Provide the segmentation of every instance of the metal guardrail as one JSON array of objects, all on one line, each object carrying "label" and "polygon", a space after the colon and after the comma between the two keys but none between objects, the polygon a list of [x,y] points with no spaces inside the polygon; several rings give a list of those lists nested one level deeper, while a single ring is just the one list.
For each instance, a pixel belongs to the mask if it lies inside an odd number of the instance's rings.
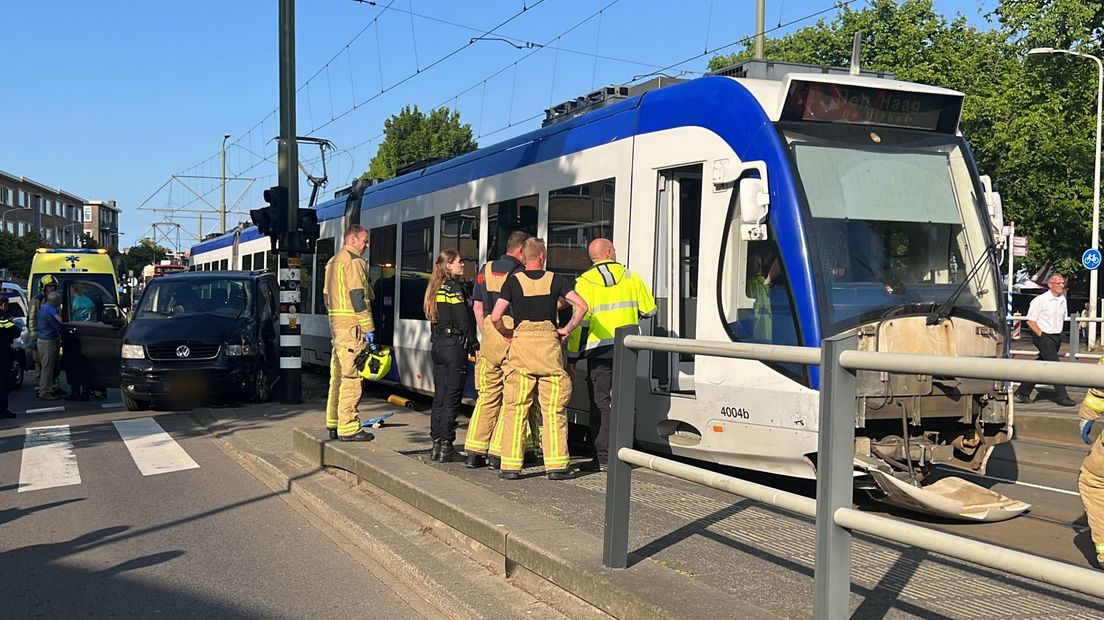
[{"label": "metal guardrail", "polygon": [[[1104,598],[1104,578],[1092,570],[874,515],[852,510],[856,370],[886,371],[895,373],[949,375],[998,381],[1015,380],[1045,383],[1060,380],[1061,384],[1087,387],[1104,385],[1104,368],[1094,365],[1077,365],[1048,362],[865,352],[856,351],[856,336],[838,336],[825,340],[821,348],[715,342],[640,336],[635,326],[618,328],[614,357],[613,407],[610,432],[611,458],[608,470],[602,562],[609,568],[627,568],[631,477],[631,465],[647,468],[816,519],[815,618],[828,620],[847,617],[850,590],[851,532],[857,531],[1089,595]],[[634,433],[638,352],[642,350],[814,365],[821,366],[821,379],[816,500],[631,449]]]},{"label": "metal guardrail", "polygon": [[[1077,314],[1071,314],[1064,320],[1071,325],[1070,332],[1070,348],[1068,353],[1063,354],[1059,353],[1059,357],[1067,357],[1072,361],[1076,361],[1078,357],[1092,359],[1099,359],[1104,356],[1098,353],[1089,353],[1081,351],[1081,337],[1079,325],[1094,323],[1104,323],[1104,318],[1083,317]],[[1023,315],[1012,315],[1007,317],[1009,322],[1017,321],[1026,322],[1027,317]],[[1011,353],[1020,354],[1031,354],[1035,352],[1024,350],[1018,350]]]}]

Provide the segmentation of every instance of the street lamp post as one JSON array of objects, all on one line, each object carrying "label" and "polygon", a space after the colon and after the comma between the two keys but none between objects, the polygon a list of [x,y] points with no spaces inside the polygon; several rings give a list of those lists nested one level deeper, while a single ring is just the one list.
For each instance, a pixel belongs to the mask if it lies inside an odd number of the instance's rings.
[{"label": "street lamp post", "polygon": [[221,183],[220,214],[220,225],[222,234],[226,232],[226,146],[226,142],[231,134],[224,134],[221,150],[221,171],[220,175]]},{"label": "street lamp post", "polygon": [[[1100,194],[1101,186],[1101,153],[1102,107],[1104,103],[1104,61],[1093,55],[1076,51],[1046,47],[1030,49],[1028,55],[1045,54],[1063,54],[1092,59],[1098,66],[1098,85],[1096,114],[1096,138],[1094,184],[1094,194],[1092,224],[1092,248],[1099,249]],[[1098,292],[1098,268],[1090,271],[1089,314],[1090,318],[1097,319]],[[1089,348],[1095,347],[1097,342],[1097,322],[1089,322]],[[1071,330],[1077,327],[1071,325]]]},{"label": "street lamp post", "polygon": [[5,211],[4,213],[0,214],[0,231],[6,230],[5,225],[5,220],[7,215],[12,214],[19,211],[25,211],[30,209],[26,207],[22,207],[20,208],[13,208]]}]

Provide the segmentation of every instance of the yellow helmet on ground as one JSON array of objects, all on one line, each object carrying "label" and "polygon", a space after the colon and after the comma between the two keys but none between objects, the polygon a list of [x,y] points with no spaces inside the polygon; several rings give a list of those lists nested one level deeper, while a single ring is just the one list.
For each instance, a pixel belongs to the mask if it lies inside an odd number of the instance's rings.
[{"label": "yellow helmet on ground", "polygon": [[367,347],[359,353],[355,359],[356,366],[361,377],[371,381],[378,381],[385,377],[390,371],[392,364],[392,353],[390,348],[383,348]]}]

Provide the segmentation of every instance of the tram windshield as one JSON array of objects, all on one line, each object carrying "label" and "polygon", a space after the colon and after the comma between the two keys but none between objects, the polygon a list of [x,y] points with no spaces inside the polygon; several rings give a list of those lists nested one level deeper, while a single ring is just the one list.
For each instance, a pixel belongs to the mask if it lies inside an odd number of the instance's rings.
[{"label": "tram windshield", "polygon": [[[987,234],[975,177],[965,155],[965,146],[957,136],[924,134],[909,131],[835,127],[818,131],[819,136],[791,133],[787,134],[807,207],[808,246],[821,293],[827,328],[833,332],[892,313],[926,313],[949,297],[985,253]],[[964,289],[951,313],[966,311],[995,318],[997,298],[994,265],[985,265]]]}]

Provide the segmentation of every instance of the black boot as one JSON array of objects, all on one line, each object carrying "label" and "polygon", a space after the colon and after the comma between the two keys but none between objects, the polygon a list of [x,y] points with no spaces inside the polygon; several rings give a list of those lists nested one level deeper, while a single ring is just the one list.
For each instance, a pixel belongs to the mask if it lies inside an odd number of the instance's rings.
[{"label": "black boot", "polygon": [[501,461],[500,457],[488,456],[488,464],[491,469],[496,470],[500,470],[501,465]]},{"label": "black boot", "polygon": [[443,463],[456,462],[464,460],[460,452],[455,449],[452,441],[442,440],[440,443],[440,449],[438,457],[438,461]]},{"label": "black boot", "polygon": [[466,467],[469,468],[481,468],[487,465],[487,460],[486,455],[480,454],[473,452],[467,452]]},{"label": "black boot", "polygon": [[327,428],[329,439],[334,440],[338,439],[338,432],[336,428]]},{"label": "black boot", "polygon": [[442,450],[441,441],[436,439],[432,440],[432,446],[430,456],[430,460],[436,462],[440,460]]}]

